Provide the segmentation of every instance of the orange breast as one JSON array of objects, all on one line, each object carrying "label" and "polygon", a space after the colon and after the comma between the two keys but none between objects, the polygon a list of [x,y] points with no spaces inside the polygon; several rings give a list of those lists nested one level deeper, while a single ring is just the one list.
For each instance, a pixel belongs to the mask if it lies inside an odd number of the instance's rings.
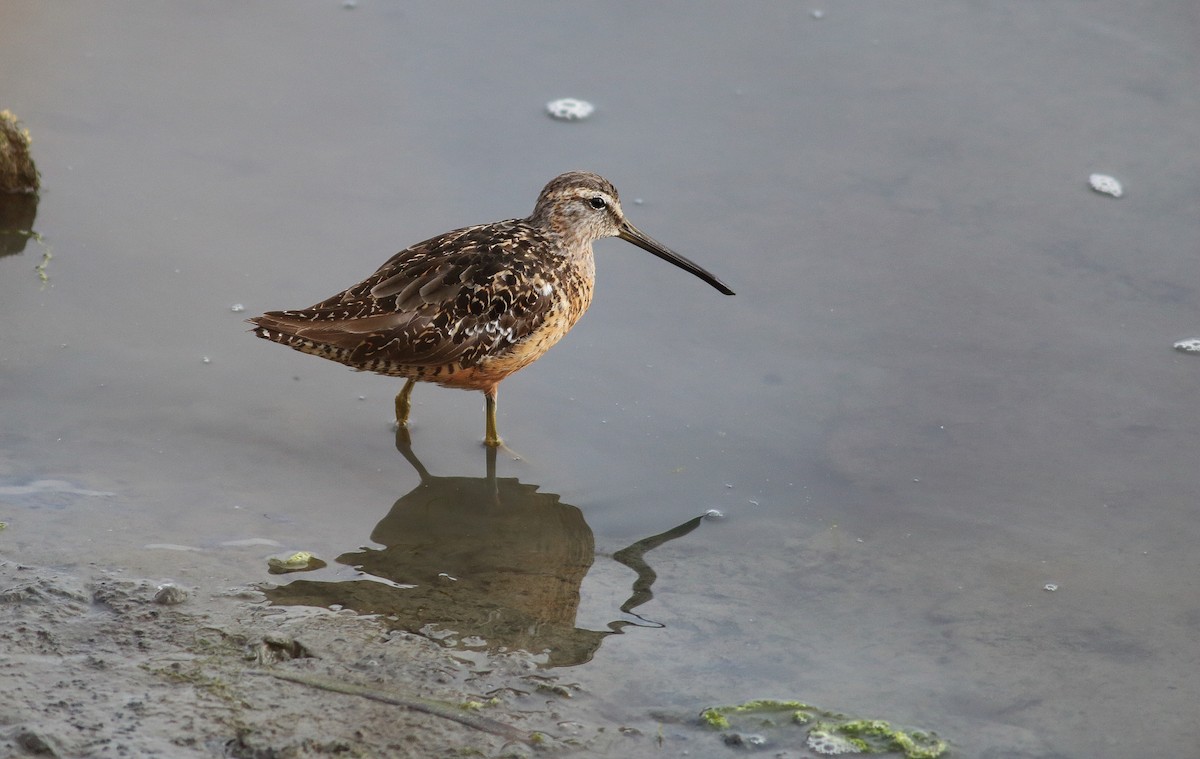
[{"label": "orange breast", "polygon": [[570,285],[557,293],[556,306],[541,325],[534,331],[504,351],[481,359],[475,366],[464,368],[453,368],[441,376],[423,378],[447,387],[482,390],[493,387],[509,375],[531,364],[544,354],[570,331],[590,305],[593,292],[593,279],[585,275],[571,278]]}]

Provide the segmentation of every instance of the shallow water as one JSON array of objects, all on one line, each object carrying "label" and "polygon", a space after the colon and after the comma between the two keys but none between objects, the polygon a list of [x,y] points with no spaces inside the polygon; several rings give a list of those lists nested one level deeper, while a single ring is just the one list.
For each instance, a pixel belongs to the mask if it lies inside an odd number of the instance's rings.
[{"label": "shallow water", "polygon": [[[265,556],[304,548],[331,563],[303,580],[350,585],[363,556],[418,550],[383,527],[442,546],[486,524],[524,559],[415,622],[463,625],[497,599],[487,587],[531,588],[555,600],[528,605],[551,664],[569,664],[614,717],[775,696],[939,730],[970,756],[1186,756],[1198,742],[1200,595],[1196,588],[1200,361],[1171,347],[1200,333],[1198,19],[1189,2],[997,5],[859,3],[848,7],[691,5],[475,6],[471,13],[384,3],[71,5],[8,0],[0,9],[0,100],[29,126],[44,184],[35,224],[45,240],[0,260],[0,521],[0,552],[25,561],[112,566],[199,584],[269,581]],[[455,226],[526,214],[547,179],[577,167],[612,178],[634,224],[729,281],[733,299],[617,240],[597,244],[598,294],[589,314],[558,348],[502,386],[499,429],[521,457],[501,453],[496,474],[544,529],[545,552],[511,513],[416,516],[396,507],[429,483],[397,450],[387,422],[398,383],[272,346],[245,333],[245,315],[315,302],[362,278],[398,249]],[[414,394],[413,452],[434,479],[487,489],[481,397],[422,385]],[[715,508],[725,513],[645,552],[653,597],[624,612],[642,576],[613,555]],[[582,97],[598,107],[586,122],[549,119],[546,101]],[[1120,200],[1092,192],[1087,178],[1098,171],[1122,181]],[[45,285],[33,269],[49,250]]]}]

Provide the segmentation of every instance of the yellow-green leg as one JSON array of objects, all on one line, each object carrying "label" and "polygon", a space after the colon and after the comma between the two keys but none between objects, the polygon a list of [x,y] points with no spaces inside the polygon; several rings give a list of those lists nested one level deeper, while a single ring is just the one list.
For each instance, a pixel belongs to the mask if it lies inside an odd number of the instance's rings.
[{"label": "yellow-green leg", "polygon": [[409,416],[411,409],[411,396],[416,380],[411,378],[406,381],[405,386],[396,397],[395,402],[395,412],[397,425],[402,428],[407,426]]},{"label": "yellow-green leg", "polygon": [[502,441],[498,434],[496,420],[497,396],[497,389],[494,385],[492,388],[485,390],[486,406],[486,431],[484,443],[488,446],[493,447],[497,447],[501,445]]}]

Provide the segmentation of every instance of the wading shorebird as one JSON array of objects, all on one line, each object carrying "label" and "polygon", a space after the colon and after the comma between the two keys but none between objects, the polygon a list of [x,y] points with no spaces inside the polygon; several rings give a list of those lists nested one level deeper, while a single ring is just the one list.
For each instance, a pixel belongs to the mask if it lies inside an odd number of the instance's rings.
[{"label": "wading shorebird", "polygon": [[367,279],[306,309],[268,312],[251,320],[256,336],[365,371],[408,379],[395,401],[396,421],[402,427],[407,424],[415,382],[433,382],[446,387],[483,391],[486,398],[486,445],[501,445],[496,425],[497,388],[502,379],[537,360],[572,328],[591,303],[595,275],[592,242],[609,236],[621,238],[701,278],[727,296],[735,293],[711,273],[644,234],[626,219],[613,184],[597,174],[579,171],[562,174],[549,182],[541,192],[530,217],[461,228],[435,237],[398,252]]}]

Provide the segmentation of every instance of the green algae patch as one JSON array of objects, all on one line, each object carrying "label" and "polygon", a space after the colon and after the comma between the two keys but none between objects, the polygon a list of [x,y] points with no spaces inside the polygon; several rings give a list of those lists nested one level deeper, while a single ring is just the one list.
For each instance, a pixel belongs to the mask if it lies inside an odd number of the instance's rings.
[{"label": "green algae patch", "polygon": [[298,551],[288,555],[274,556],[267,559],[269,574],[285,574],[289,573],[311,571],[325,567],[326,563],[307,551]]},{"label": "green algae patch", "polygon": [[813,707],[798,701],[760,700],[753,700],[739,705],[711,707],[702,711],[700,717],[707,725],[716,729],[726,730],[732,727],[730,716],[747,718],[738,722],[745,722],[747,727],[754,725],[761,727],[773,726],[780,722],[793,722],[803,724],[812,719]]},{"label": "green algae patch", "polygon": [[723,730],[731,728],[731,724],[727,718],[719,709],[713,708],[709,708],[701,712],[700,717],[702,721],[710,727]]},{"label": "green algae patch", "polygon": [[[906,759],[937,759],[947,752],[947,743],[931,732],[901,729],[884,720],[864,719],[827,711],[799,701],[754,700],[736,705],[709,707],[700,713],[700,721],[709,728],[738,736],[748,732],[760,733],[755,738],[780,747],[802,745],[815,753],[824,755],[861,754],[902,756]],[[726,742],[730,742],[730,735],[724,735]]]}]

